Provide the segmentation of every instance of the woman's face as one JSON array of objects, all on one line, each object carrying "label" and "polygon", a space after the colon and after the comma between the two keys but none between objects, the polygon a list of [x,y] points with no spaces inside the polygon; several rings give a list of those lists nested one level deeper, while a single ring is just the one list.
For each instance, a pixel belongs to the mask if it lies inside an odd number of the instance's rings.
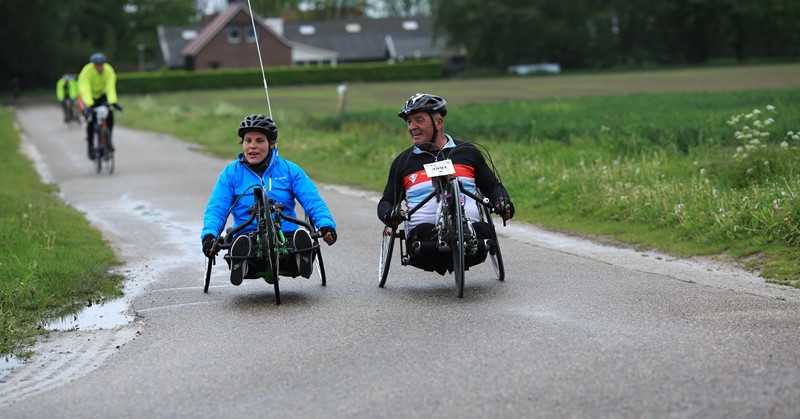
[{"label": "woman's face", "polygon": [[257,164],[262,162],[269,155],[270,151],[274,145],[274,142],[270,142],[264,133],[256,131],[245,132],[242,142],[243,153],[247,162],[251,164]]}]

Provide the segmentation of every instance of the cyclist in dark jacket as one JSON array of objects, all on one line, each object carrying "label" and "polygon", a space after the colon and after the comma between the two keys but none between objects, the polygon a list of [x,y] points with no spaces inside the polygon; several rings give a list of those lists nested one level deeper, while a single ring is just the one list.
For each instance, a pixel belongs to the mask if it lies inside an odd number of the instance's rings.
[{"label": "cyclist in dark jacket", "polygon": [[[413,146],[399,154],[392,163],[385,188],[377,209],[378,216],[384,224],[391,227],[399,224],[401,215],[393,212],[397,204],[406,199],[408,209],[414,207],[433,191],[431,179],[427,177],[423,165],[437,161],[450,159],[462,184],[474,194],[476,186],[485,196],[489,197],[491,204],[505,221],[514,216],[514,207],[506,190],[498,180],[481,153],[474,145],[456,140],[443,132],[444,118],[447,113],[446,101],[439,96],[418,93],[409,98],[397,116],[406,121]],[[406,239],[409,244],[419,241],[436,241],[435,221],[437,202],[430,200],[409,219]],[[435,271],[443,275],[452,268],[452,259],[443,258],[437,253],[425,254],[412,254],[409,261],[411,265],[430,271]],[[490,239],[495,235],[488,223],[480,222],[478,202],[464,195],[466,214],[471,221],[478,239]],[[468,268],[484,261],[486,252],[476,255],[466,255],[465,262]]]},{"label": "cyclist in dark jacket", "polygon": [[[319,230],[318,234],[330,246],[337,240],[336,225],[328,208],[320,196],[316,187],[302,169],[296,164],[280,157],[277,146],[278,130],[272,119],[259,114],[245,117],[239,126],[238,133],[243,150],[236,160],[227,165],[221,173],[212,192],[205,210],[203,228],[200,235],[204,254],[212,256],[212,243],[225,226],[229,210],[233,217],[234,225],[239,225],[249,219],[248,208],[255,204],[251,186],[256,185],[268,192],[268,199],[283,203],[283,213],[296,219],[295,204],[298,200],[305,213]],[[287,238],[299,249],[310,249],[312,243],[309,232],[304,228],[283,219],[281,228]],[[231,256],[249,256],[253,248],[251,235],[257,228],[255,221],[235,236],[231,249]],[[231,283],[239,286],[244,278],[256,278],[255,274],[264,270],[257,260],[253,259],[244,264],[234,263],[231,270]],[[312,267],[311,251],[298,254],[296,260],[280,264],[307,278],[311,275]]]}]

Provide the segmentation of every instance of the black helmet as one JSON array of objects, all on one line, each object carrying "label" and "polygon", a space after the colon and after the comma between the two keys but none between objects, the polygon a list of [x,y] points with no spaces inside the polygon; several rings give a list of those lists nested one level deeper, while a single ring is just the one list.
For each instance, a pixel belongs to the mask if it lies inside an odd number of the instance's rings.
[{"label": "black helmet", "polygon": [[97,52],[90,56],[90,61],[95,64],[103,64],[106,62],[106,58],[104,54]]},{"label": "black helmet", "polygon": [[421,93],[417,93],[409,98],[398,114],[399,117],[405,120],[410,114],[418,111],[437,112],[443,117],[447,115],[446,100],[438,96]]},{"label": "black helmet", "polygon": [[256,114],[245,117],[239,125],[238,133],[239,137],[243,138],[245,133],[249,131],[258,131],[264,133],[269,140],[277,140],[278,130],[272,119],[261,114]]}]

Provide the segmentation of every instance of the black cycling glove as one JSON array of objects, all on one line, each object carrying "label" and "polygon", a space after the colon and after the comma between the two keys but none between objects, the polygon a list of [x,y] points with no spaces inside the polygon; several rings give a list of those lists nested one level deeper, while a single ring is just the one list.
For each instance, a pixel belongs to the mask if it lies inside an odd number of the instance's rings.
[{"label": "black cycling glove", "polygon": [[490,199],[490,202],[495,212],[501,216],[503,220],[507,220],[513,218],[515,211],[514,206],[506,190],[502,185],[498,185],[494,190]]},{"label": "black cycling glove", "polygon": [[216,253],[214,248],[215,238],[213,235],[209,234],[204,236],[202,242],[202,250],[204,254],[208,257],[212,257]]},{"label": "black cycling glove", "polygon": [[337,235],[336,230],[332,227],[328,226],[324,226],[319,229],[319,233],[321,237],[324,237],[327,233],[331,233],[333,240],[332,242],[328,243],[330,245],[334,243],[337,239]]}]

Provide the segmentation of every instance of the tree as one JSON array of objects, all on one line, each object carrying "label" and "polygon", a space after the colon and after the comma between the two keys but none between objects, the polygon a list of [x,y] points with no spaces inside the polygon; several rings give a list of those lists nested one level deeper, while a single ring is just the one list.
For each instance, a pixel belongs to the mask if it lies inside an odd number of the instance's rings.
[{"label": "tree", "polygon": [[400,17],[425,16],[430,16],[431,12],[431,5],[429,0],[370,0],[368,4],[369,13],[379,16],[386,17]]}]

